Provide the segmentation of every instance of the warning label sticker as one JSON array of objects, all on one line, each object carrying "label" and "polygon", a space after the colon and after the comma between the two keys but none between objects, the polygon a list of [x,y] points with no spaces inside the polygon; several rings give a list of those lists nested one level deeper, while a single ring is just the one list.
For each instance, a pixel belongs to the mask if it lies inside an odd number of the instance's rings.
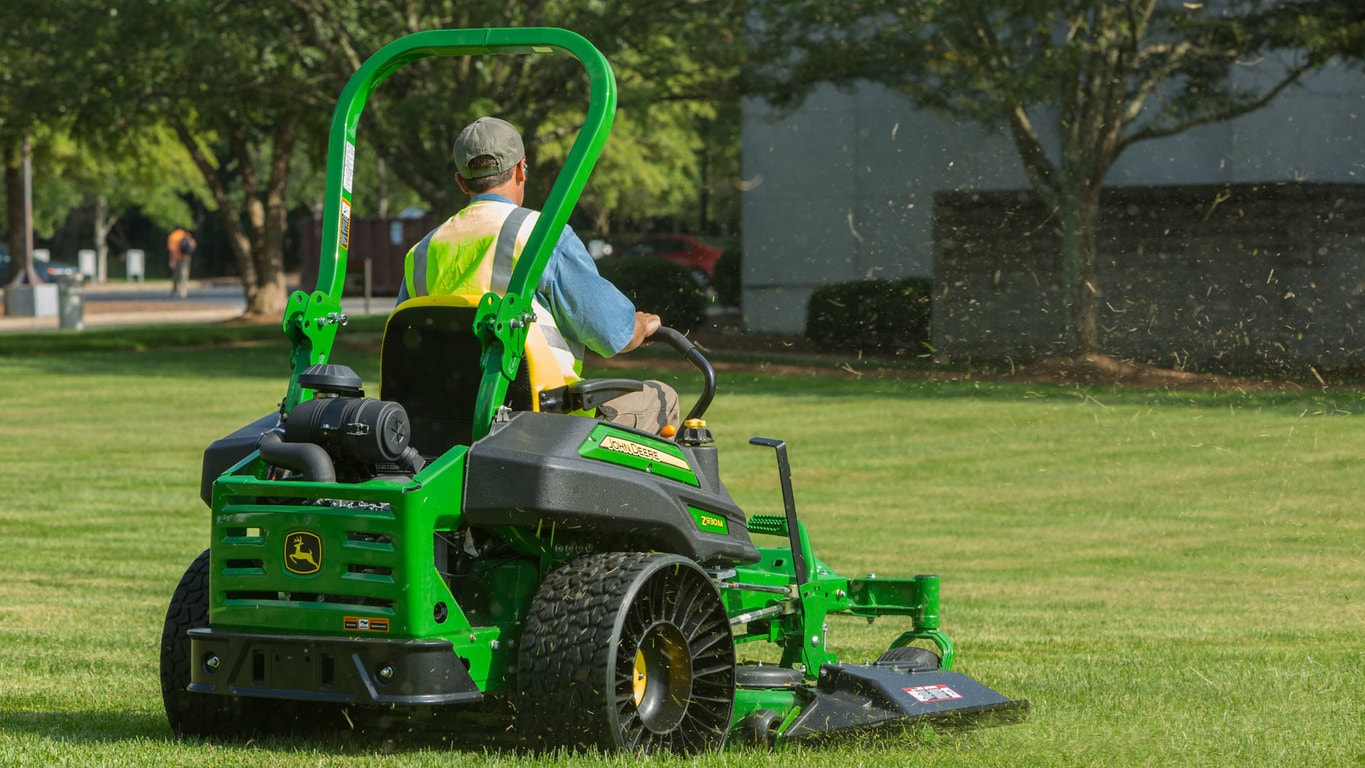
[{"label": "warning label sticker", "polygon": [[342,185],[345,192],[350,193],[353,188],[353,181],[356,150],[355,146],[352,142],[346,141],[345,148],[343,166],[343,174]]},{"label": "warning label sticker", "polygon": [[903,690],[920,702],[924,703],[962,699],[962,695],[943,684],[936,684],[905,688]]},{"label": "warning label sticker", "polygon": [[389,632],[389,619],[375,618],[353,617],[344,617],[343,622],[345,629],[350,631],[373,632]]},{"label": "warning label sticker", "polygon": [[341,215],[339,239],[339,248],[349,250],[349,243],[351,219],[351,206],[350,202],[343,198],[341,201]]}]

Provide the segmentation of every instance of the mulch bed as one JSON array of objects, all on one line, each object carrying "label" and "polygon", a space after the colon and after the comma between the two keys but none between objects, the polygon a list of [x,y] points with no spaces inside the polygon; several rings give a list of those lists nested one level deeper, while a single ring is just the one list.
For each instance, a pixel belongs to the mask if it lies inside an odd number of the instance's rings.
[{"label": "mulch bed", "polygon": [[[1299,391],[1308,388],[1302,383],[1272,377],[1237,377],[1181,371],[1099,355],[1050,358],[1006,370],[992,371],[863,366],[857,363],[904,363],[904,359],[832,353],[817,347],[801,336],[748,333],[721,324],[692,334],[692,338],[705,350],[754,356],[759,362],[730,363],[725,361],[714,363],[717,370],[748,369],[773,374],[841,373],[850,377],[956,380],[964,379],[1046,383],[1062,385],[1127,387],[1172,390],[1236,391]],[[630,364],[629,358],[595,361],[607,367]]]}]

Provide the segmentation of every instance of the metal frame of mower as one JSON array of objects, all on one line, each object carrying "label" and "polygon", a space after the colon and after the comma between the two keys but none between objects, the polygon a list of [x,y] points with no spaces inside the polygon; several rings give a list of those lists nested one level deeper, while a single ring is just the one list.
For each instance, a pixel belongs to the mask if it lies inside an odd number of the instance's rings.
[{"label": "metal frame of mower", "polygon": [[[586,380],[526,397],[517,394],[535,286],[608,135],[615,108],[615,80],[606,59],[582,37],[560,29],[431,30],[400,39],[369,58],[342,92],[332,125],[318,290],[292,296],[285,319],[293,371],[281,408],[215,443],[205,452],[201,494],[212,510],[211,547],[186,571],[169,605],[162,640],[161,678],[167,716],[177,734],[224,735],[305,724],[413,720],[470,710],[512,714],[518,735],[531,747],[598,747],[610,750],[696,752],[739,741],[768,744],[922,720],[968,720],[990,712],[1019,717],[1026,706],[953,671],[954,644],[939,630],[937,577],[845,579],[820,562],[795,512],[785,444],[762,437],[750,442],[774,450],[785,514],[745,516],[721,483],[715,446],[703,418],[716,388],[714,371],[700,350],[669,328],[659,332],[704,378],[703,394],[672,441],[586,416],[600,400],[640,385],[618,380]],[[489,294],[475,308],[430,301],[396,309],[385,335],[380,399],[366,398],[358,376],[329,360],[342,315],[340,300],[348,251],[356,129],[364,102],[385,77],[406,63],[429,56],[552,54],[572,55],[585,67],[591,92],[586,119],[503,295]],[[844,664],[827,644],[828,615],[901,616],[907,624],[874,664]],[[418,384],[405,386],[395,366],[423,346],[469,352],[416,368]],[[756,642],[776,645],[780,662],[737,665],[736,646]],[[441,408],[462,400],[468,416],[461,431],[450,432]],[[440,386],[463,380],[459,396]]]}]

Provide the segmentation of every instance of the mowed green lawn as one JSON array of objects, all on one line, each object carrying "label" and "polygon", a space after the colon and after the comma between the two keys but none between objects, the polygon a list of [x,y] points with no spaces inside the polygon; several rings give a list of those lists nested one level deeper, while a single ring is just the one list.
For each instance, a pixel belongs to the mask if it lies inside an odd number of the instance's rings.
[{"label": "mowed green lawn", "polygon": [[[707,418],[722,449],[722,474],[749,513],[781,510],[771,450],[746,445],[752,435],[788,441],[797,501],[821,559],[844,575],[941,575],[944,627],[959,644],[959,669],[1004,693],[1033,703],[1027,723],[998,728],[915,731],[838,746],[648,761],[703,766],[1365,766],[1365,523],[1357,503],[1365,460],[1365,396],[1358,392],[1182,393],[855,378],[831,368],[828,376],[720,370],[721,393]],[[277,407],[289,370],[283,343],[62,353],[65,336],[49,334],[51,345],[0,338],[0,376],[5,393],[0,421],[0,765],[429,766],[636,765],[637,757],[454,751],[431,739],[336,736],[210,744],[175,742],[165,724],[158,683],[158,640],[167,601],[182,571],[207,543],[208,511],[198,499],[200,455],[207,443]],[[903,629],[896,622],[845,621],[832,623],[829,640],[855,662],[873,658]],[[377,384],[374,355],[357,347],[334,356]],[[670,373],[689,402],[697,388],[692,377]]]}]

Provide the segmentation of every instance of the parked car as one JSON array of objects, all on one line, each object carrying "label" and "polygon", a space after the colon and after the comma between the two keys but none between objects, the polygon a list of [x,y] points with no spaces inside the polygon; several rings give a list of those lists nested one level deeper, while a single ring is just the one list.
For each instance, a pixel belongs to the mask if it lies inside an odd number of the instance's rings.
[{"label": "parked car", "polygon": [[696,236],[681,234],[659,234],[641,237],[622,248],[614,250],[610,258],[637,256],[654,256],[670,260],[701,274],[708,280],[714,273],[716,263],[724,249]]},{"label": "parked car", "polygon": [[[54,283],[60,275],[79,275],[80,271],[76,265],[60,262],[47,261],[43,262],[35,261],[34,268],[40,279],[47,283]],[[0,245],[0,284],[8,283],[10,279],[11,254],[7,246]]]}]

